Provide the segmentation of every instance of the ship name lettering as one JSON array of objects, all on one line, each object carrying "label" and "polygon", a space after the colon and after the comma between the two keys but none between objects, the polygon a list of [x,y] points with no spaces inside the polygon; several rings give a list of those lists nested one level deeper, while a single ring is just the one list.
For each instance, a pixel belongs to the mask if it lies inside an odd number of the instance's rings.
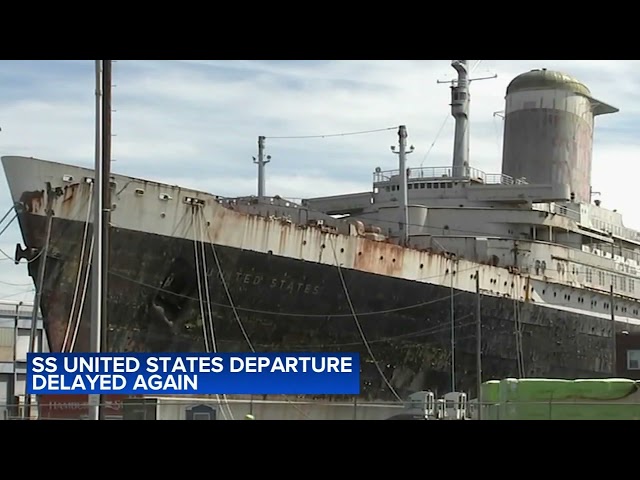
[{"label": "ship name lettering", "polygon": [[320,294],[320,286],[304,282],[293,280],[286,278],[265,278],[263,275],[249,274],[242,272],[236,272],[236,281],[243,284],[256,286],[259,285],[264,284],[272,288],[286,291],[292,294],[296,294],[300,293],[316,295]]}]

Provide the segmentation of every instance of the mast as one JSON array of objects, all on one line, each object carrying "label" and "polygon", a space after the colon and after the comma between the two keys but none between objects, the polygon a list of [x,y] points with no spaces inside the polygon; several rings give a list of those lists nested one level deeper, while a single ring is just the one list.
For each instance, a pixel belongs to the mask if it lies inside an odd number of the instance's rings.
[{"label": "mast", "polygon": [[468,60],[453,60],[452,65],[458,74],[457,84],[451,87],[451,112],[456,121],[454,139],[453,166],[453,176],[468,176],[469,172],[469,105],[470,101],[469,94],[469,84],[468,75],[469,73]]},{"label": "mast", "polygon": [[451,113],[455,120],[455,126],[452,177],[469,177],[469,115],[470,96],[469,87],[472,81],[496,78],[497,75],[472,79],[469,78],[470,72],[468,60],[452,60],[451,64],[458,74],[458,79],[451,81],[438,81],[438,83],[451,83]]},{"label": "mast", "polygon": [[399,241],[401,245],[407,245],[409,241],[409,225],[408,202],[408,191],[407,187],[408,181],[408,171],[406,165],[406,156],[414,151],[414,147],[410,146],[410,151],[406,151],[407,143],[407,133],[406,126],[402,125],[398,128],[399,146],[399,151],[395,152],[395,146],[391,146],[391,150],[399,155],[399,186],[400,190],[399,195]]},{"label": "mast", "polygon": [[258,136],[258,160],[254,156],[253,159],[254,163],[258,165],[258,194],[259,200],[263,200],[265,195],[265,168],[266,164],[270,162],[271,156],[267,154],[266,159],[264,154],[265,146],[265,136]]}]

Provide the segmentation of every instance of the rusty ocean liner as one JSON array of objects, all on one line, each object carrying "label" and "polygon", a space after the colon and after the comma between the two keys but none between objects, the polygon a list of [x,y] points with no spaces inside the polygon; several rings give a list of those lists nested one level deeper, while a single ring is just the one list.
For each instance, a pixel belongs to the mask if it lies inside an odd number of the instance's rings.
[{"label": "rusty ocean liner", "polygon": [[[469,165],[469,92],[468,61],[453,60],[458,76],[453,85],[451,109],[456,122],[452,166],[405,169],[406,128],[399,127],[399,169],[374,172],[372,191],[292,202],[278,197],[257,196],[225,198],[194,190],[118,175],[112,175],[107,345],[110,351],[224,351],[358,350],[363,355],[362,398],[392,399],[385,377],[401,396],[423,389],[476,392],[476,298],[481,297],[483,379],[512,377],[597,378],[614,374],[615,331],[635,331],[640,323],[640,233],[624,227],[620,214],[603,208],[591,198],[591,168],[594,117],[618,110],[594,98],[587,87],[569,75],[542,69],[524,73],[511,81],[506,93],[502,174],[485,174]],[[92,250],[92,169],[25,157],[5,156],[2,160],[25,244],[16,247],[16,262],[26,259],[35,282],[39,263],[46,260],[41,306],[52,351],[86,351],[89,347],[90,306],[88,261]],[[259,153],[264,156],[264,137],[259,137]]]}]

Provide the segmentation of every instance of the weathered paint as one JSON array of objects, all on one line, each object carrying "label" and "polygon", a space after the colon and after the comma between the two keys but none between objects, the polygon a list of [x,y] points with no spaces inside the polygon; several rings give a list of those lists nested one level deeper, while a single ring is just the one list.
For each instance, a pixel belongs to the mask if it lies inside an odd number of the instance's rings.
[{"label": "weathered paint", "polygon": [[[449,301],[453,282],[457,330],[456,370],[462,387],[474,389],[475,336],[475,271],[479,269],[482,292],[485,373],[498,376],[517,375],[514,336],[514,308],[522,308],[527,375],[608,376],[610,322],[606,313],[592,312],[587,305],[565,303],[558,294],[581,296],[580,288],[555,283],[542,274],[523,276],[515,269],[501,268],[363,238],[354,227],[349,234],[328,232],[323,228],[241,213],[224,207],[217,197],[199,192],[116,175],[113,201],[109,305],[109,346],[114,350],[189,351],[203,349],[202,321],[199,317],[198,293],[194,262],[194,240],[204,240],[214,321],[220,350],[247,350],[218,271],[209,239],[213,242],[236,310],[257,350],[322,349],[356,349],[366,354],[336,268],[340,264],[354,309],[377,358],[399,390],[406,392],[432,386],[445,389],[449,378]],[[61,347],[69,320],[85,218],[91,198],[90,186],[81,179],[93,173],[85,169],[18,157],[3,158],[13,197],[19,200],[24,192],[40,191],[45,183],[71,175],[76,186],[73,195],[62,194],[53,201],[54,223],[42,305],[53,350]],[[33,211],[21,213],[20,220],[28,247],[41,247],[45,237],[43,202],[30,202]],[[363,395],[372,398],[388,396],[375,368],[366,361],[363,366]],[[86,299],[76,347],[80,352],[88,347],[88,316],[90,301]],[[203,209],[183,203],[186,196],[203,200]],[[530,304],[515,304],[529,295]],[[39,263],[28,264],[32,275]],[[618,322],[635,321],[619,315]],[[204,236],[198,222],[206,226]],[[526,291],[529,276],[532,290]]]},{"label": "weathered paint", "polygon": [[507,88],[507,95],[513,94],[521,91],[529,92],[537,90],[562,90],[567,91],[585,96],[590,96],[591,92],[584,84],[572,76],[564,73],[545,69],[536,69],[519,75],[512,80]]},{"label": "weathered paint", "polygon": [[[342,267],[387,274],[400,278],[450,286],[450,281],[442,268],[444,258],[440,253],[424,252],[403,248],[402,262],[392,262],[400,247],[393,244],[371,240],[355,234],[350,235],[329,233],[318,227],[283,223],[283,219],[261,217],[230,210],[220,204],[220,198],[209,194],[122,176],[114,175],[115,185],[113,203],[112,226],[183,239],[211,241],[215,244],[336,266],[336,254]],[[21,202],[24,191],[28,193],[33,214],[44,215],[44,202],[38,194],[46,181],[72,176],[77,186],[71,201],[64,202],[64,195],[57,197],[53,204],[56,217],[84,222],[90,200],[90,185],[82,180],[91,176],[91,170],[49,162],[19,157],[4,157],[3,162],[14,198]],[[502,268],[482,265],[460,258],[457,268],[462,271],[481,269],[481,290],[497,295],[510,295],[509,291],[499,287],[492,280],[500,276],[514,277],[508,282],[523,283],[523,277],[517,270],[507,271],[508,264],[501,264]],[[549,268],[542,276],[531,270],[525,276],[530,276],[536,289],[549,282],[580,286],[561,272]],[[463,279],[454,281],[454,288],[475,292],[475,282]],[[206,206],[202,209],[183,203],[185,196],[203,200]],[[195,226],[194,214],[201,209],[205,233]],[[553,299],[533,298],[538,302],[560,307]],[[377,253],[376,259],[366,256],[365,252],[372,249]],[[167,193],[172,200],[163,201],[158,198]],[[569,251],[563,247],[552,247],[557,252]],[[134,193],[140,188],[146,192],[141,196]],[[61,208],[62,202],[69,206]]]},{"label": "weathered paint", "polygon": [[565,90],[537,90],[535,91],[520,91],[507,97],[507,103],[504,132],[503,173],[519,178],[526,178],[529,183],[544,184],[560,183],[569,185],[577,202],[590,203],[591,173],[593,133],[593,118],[590,99]]}]

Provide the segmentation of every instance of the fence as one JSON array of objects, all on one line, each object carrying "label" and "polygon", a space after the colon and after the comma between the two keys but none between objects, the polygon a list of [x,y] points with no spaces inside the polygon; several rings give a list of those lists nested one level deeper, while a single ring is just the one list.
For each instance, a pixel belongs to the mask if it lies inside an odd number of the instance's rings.
[{"label": "fence", "polygon": [[[440,409],[426,411],[395,403],[371,403],[343,402],[227,399],[203,398],[137,398],[106,402],[101,405],[101,419],[108,420],[320,420],[451,420],[458,419],[477,420],[477,405],[473,401],[463,405],[448,404]],[[586,402],[580,401],[541,401],[533,402],[483,403],[481,420],[640,420],[640,403],[617,401]],[[9,420],[31,419],[46,420],[85,420],[89,418],[89,411],[86,402],[57,402],[34,404],[30,418],[24,405],[0,405],[0,419]]]},{"label": "fence", "polygon": [[[311,401],[289,400],[235,399],[214,396],[202,398],[185,397],[181,398],[162,397],[154,398],[125,398],[100,404],[101,416],[104,420],[239,420],[251,418],[261,420],[384,420],[405,412],[404,405],[396,403],[358,403],[358,401]],[[53,401],[41,401],[28,412],[24,405],[0,405],[0,419],[80,420],[89,419],[89,408],[84,398],[82,402],[72,398],[67,400],[61,395]]]}]

